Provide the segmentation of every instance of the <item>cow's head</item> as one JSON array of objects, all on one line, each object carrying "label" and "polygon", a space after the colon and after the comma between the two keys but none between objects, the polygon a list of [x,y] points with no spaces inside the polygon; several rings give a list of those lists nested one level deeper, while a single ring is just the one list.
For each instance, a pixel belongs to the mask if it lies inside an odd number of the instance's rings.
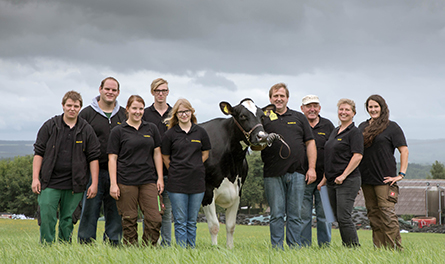
[{"label": "cow's head", "polygon": [[261,150],[266,146],[268,134],[264,130],[262,123],[262,119],[271,112],[269,110],[275,110],[275,106],[271,104],[263,108],[262,109],[256,106],[252,100],[247,98],[241,101],[240,104],[233,107],[227,102],[221,102],[220,107],[221,111],[226,115],[231,115],[234,119],[234,121],[237,126],[243,133],[245,138],[243,139],[247,144],[251,146],[252,150]]}]

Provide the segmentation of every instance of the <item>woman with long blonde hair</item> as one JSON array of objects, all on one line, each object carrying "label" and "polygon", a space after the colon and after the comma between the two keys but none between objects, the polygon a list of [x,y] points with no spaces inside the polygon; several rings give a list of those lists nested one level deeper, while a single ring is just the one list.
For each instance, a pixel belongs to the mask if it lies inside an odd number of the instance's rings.
[{"label": "woman with long blonde hair", "polygon": [[175,235],[176,243],[182,247],[195,247],[197,218],[205,190],[205,173],[204,162],[209,156],[209,151],[211,147],[209,138],[207,132],[201,127],[196,124],[197,120],[195,115],[195,111],[188,100],[184,99],[179,99],[172,108],[169,120],[167,120],[170,129],[166,132],[162,142],[162,155],[164,163],[169,171],[169,179],[166,186],[171,202],[174,219]]}]

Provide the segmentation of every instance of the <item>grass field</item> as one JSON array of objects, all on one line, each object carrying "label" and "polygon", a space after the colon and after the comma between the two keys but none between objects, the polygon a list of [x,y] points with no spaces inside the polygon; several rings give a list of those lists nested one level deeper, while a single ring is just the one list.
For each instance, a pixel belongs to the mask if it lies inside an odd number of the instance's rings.
[{"label": "grass field", "polygon": [[[299,263],[377,263],[381,264],[394,263],[445,263],[445,234],[412,233],[402,234],[403,244],[406,249],[402,252],[387,250],[377,250],[372,247],[371,231],[365,230],[358,230],[361,248],[355,249],[350,249],[342,247],[338,230],[333,230],[331,248],[320,249],[316,246],[297,250],[285,249],[284,251],[271,249],[268,226],[237,226],[235,234],[235,248],[231,250],[225,248],[225,226],[221,225],[218,247],[211,246],[209,233],[205,223],[198,223],[197,248],[192,250],[183,249],[175,246],[168,248],[125,248],[113,248],[103,244],[99,240],[96,244],[89,246],[80,245],[75,242],[71,245],[59,244],[44,247],[39,244],[39,228],[35,220],[20,220],[0,219],[0,263],[159,263]],[[99,222],[98,234],[100,238],[103,231],[104,222]],[[77,236],[77,226],[75,226],[73,238]],[[140,235],[142,230],[140,225]]]}]

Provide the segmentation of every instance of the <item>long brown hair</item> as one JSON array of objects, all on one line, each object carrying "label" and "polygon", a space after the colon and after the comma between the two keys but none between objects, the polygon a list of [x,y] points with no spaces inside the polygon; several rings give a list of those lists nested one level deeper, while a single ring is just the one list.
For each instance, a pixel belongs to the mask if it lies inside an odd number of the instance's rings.
[{"label": "long brown hair", "polygon": [[197,119],[195,115],[195,110],[187,99],[181,98],[177,100],[177,101],[170,112],[169,116],[164,122],[168,125],[168,129],[170,129],[179,123],[177,116],[177,113],[180,105],[184,106],[186,108],[191,111],[191,122],[195,124],[197,123]]},{"label": "long brown hair", "polygon": [[371,122],[363,131],[364,140],[364,144],[365,148],[370,147],[372,144],[375,137],[381,133],[388,127],[389,123],[389,110],[385,100],[382,96],[376,94],[369,96],[365,103],[365,107],[369,114],[368,107],[369,101],[372,100],[378,103],[381,109],[379,117]]}]

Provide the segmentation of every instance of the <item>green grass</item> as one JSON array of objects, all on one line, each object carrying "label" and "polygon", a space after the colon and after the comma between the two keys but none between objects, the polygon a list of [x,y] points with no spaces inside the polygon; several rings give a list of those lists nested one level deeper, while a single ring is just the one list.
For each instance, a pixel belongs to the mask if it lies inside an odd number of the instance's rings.
[{"label": "green grass", "polygon": [[[20,220],[0,219],[0,263],[123,263],[248,263],[377,263],[381,264],[394,263],[444,263],[445,255],[445,234],[412,233],[402,234],[403,245],[406,249],[402,252],[387,250],[377,250],[372,247],[371,231],[365,230],[358,230],[361,248],[355,249],[350,249],[342,247],[338,230],[333,230],[331,248],[320,249],[316,246],[294,250],[287,249],[283,251],[271,249],[268,226],[237,226],[235,234],[235,247],[232,251],[225,247],[225,226],[221,225],[220,235],[218,241],[221,246],[211,246],[209,233],[205,223],[198,224],[197,240],[197,248],[193,250],[187,250],[175,246],[168,248],[126,248],[113,248],[98,242],[90,246],[79,245],[75,241],[70,245],[56,243],[52,246],[42,246],[38,243],[39,239],[39,228],[35,220]],[[104,222],[99,222],[98,238],[103,231]],[[77,226],[75,226],[73,238],[77,236]],[[140,226],[140,235],[142,231]]]}]

